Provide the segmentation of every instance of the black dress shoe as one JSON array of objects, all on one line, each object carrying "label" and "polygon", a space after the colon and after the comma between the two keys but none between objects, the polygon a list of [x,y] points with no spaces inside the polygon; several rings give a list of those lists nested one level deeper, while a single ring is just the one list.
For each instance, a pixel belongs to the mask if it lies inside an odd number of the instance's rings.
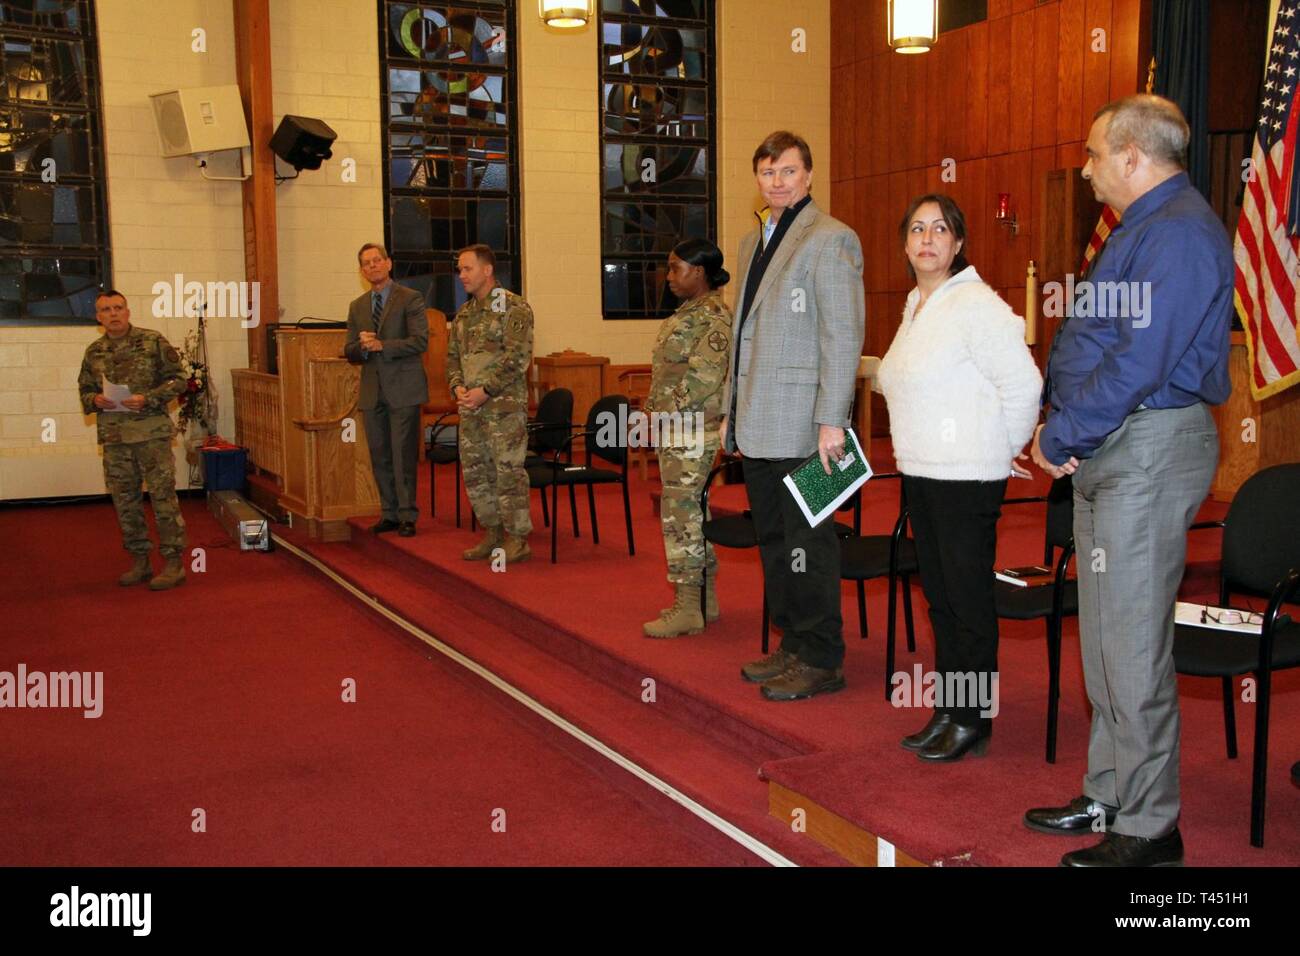
[{"label": "black dress shoe", "polygon": [[951,715],[936,711],[923,729],[917,733],[902,738],[901,745],[905,750],[916,751],[923,749],[938,738],[951,721]]},{"label": "black dress shoe", "polygon": [[381,534],[391,532],[399,529],[399,522],[391,519],[383,518],[371,527],[370,531],[375,534]]},{"label": "black dress shoe", "polygon": [[1065,854],[1061,860],[1061,867],[1137,867],[1182,866],[1184,852],[1183,843],[1179,831],[1176,827],[1166,836],[1158,838],[1144,838],[1108,832],[1099,844]]},{"label": "black dress shoe", "polygon": [[398,530],[398,535],[401,537],[412,537],[416,535],[415,522],[404,521],[400,523]]},{"label": "black dress shoe", "polygon": [[968,752],[980,757],[986,752],[991,735],[991,720],[985,719],[975,726],[965,726],[951,721],[936,738],[923,748],[916,751],[918,758],[933,762],[951,762],[960,759]]},{"label": "black dress shoe", "polygon": [[1057,835],[1077,835],[1089,832],[1093,827],[1094,820],[1104,813],[1106,828],[1112,827],[1119,809],[1084,796],[1079,796],[1063,807],[1034,808],[1025,813],[1024,822],[1027,827],[1045,833]]}]

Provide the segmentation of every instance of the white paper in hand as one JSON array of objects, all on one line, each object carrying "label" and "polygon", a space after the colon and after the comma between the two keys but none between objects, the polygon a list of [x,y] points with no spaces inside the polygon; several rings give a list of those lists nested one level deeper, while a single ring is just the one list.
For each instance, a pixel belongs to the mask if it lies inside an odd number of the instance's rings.
[{"label": "white paper in hand", "polygon": [[124,400],[130,398],[132,393],[128,385],[109,382],[105,377],[103,383],[103,396],[114,404],[101,410],[105,411],[126,412],[134,411],[122,405]]}]

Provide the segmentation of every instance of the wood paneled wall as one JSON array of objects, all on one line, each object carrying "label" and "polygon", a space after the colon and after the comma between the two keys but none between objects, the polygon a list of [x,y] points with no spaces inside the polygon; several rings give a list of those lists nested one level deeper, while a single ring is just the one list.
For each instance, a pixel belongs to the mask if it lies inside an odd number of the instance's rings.
[{"label": "wood paneled wall", "polygon": [[[910,282],[896,228],[911,197],[940,190],[954,196],[967,217],[969,256],[981,275],[1021,313],[1026,263],[1039,255],[1037,225],[1043,221],[1043,185],[1049,169],[1083,165],[1083,144],[1095,110],[1110,100],[1143,89],[1149,60],[1149,0],[988,0],[989,20],[945,34],[927,55],[897,55],[887,47],[885,0],[832,0],[832,155],[817,168],[823,184],[829,175],[831,213],[856,229],[863,243],[868,315],[865,354],[883,355],[896,331]],[[993,221],[999,192],[1009,192],[1021,227],[1017,236]],[[942,182],[943,160],[955,160],[955,182]],[[1094,30],[1105,30],[1105,52],[1092,52]],[[825,186],[815,190],[825,202]]]}]

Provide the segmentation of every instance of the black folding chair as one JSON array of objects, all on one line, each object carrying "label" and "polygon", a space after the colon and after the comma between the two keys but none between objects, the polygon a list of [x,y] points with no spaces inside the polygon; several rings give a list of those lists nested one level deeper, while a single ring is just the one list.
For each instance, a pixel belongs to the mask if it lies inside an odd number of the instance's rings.
[{"label": "black folding chair", "polygon": [[[566,440],[575,426],[572,422],[573,394],[568,388],[556,388],[549,391],[539,400],[536,417],[528,422],[529,449],[524,464],[531,488],[538,489],[545,527],[550,525],[550,513],[546,490],[550,485],[553,472],[552,463],[566,448]],[[574,486],[569,484],[569,494],[574,538],[579,536]],[[565,464],[571,464],[571,460],[566,459]]]},{"label": "black folding chair", "polygon": [[1045,619],[1048,660],[1048,695],[1046,737],[1046,762],[1055,764],[1058,726],[1062,629],[1064,617],[1078,615],[1078,581],[1068,577],[1068,567],[1075,553],[1073,534],[1073,502],[1072,479],[1067,476],[1054,480],[1046,496],[1005,499],[1003,504],[1046,503],[1044,567],[1054,568],[1053,584],[1021,587],[999,580],[994,582],[997,617],[1018,620]]},{"label": "black folding chair", "polygon": [[889,534],[861,535],[861,491],[851,499],[854,516],[853,534],[840,540],[841,579],[856,582],[860,637],[864,641],[868,636],[865,589],[865,581],[888,577],[888,601],[885,678],[884,682],[885,698],[890,698],[896,656],[895,647],[898,585],[901,584],[908,651],[915,652],[914,622],[911,595],[911,576],[919,572],[914,541],[906,533],[909,515],[899,473],[874,474],[871,480],[900,479],[900,506],[898,516]]},{"label": "black folding chair", "polygon": [[1300,624],[1281,611],[1282,606],[1300,600],[1300,464],[1286,464],[1264,469],[1247,480],[1236,493],[1223,522],[1201,522],[1193,528],[1223,527],[1219,605],[1226,608],[1233,594],[1267,598],[1258,641],[1239,633],[1186,625],[1175,626],[1174,659],[1176,672],[1192,676],[1219,677],[1222,683],[1228,759],[1236,758],[1235,677],[1252,672],[1256,680],[1255,735],[1252,775],[1250,845],[1263,847],[1271,678],[1273,671],[1300,666]]},{"label": "black folding chair", "polygon": [[[551,461],[551,513],[556,511],[559,486],[586,485],[594,544],[600,543],[594,492],[595,484],[621,484],[629,555],[635,555],[628,483],[628,454],[626,426],[630,409],[628,397],[611,394],[596,401],[589,410],[585,429],[566,438],[562,447],[563,461],[558,453]],[[585,464],[572,465],[572,442],[578,437],[584,437]],[[551,522],[551,563],[557,562],[557,518]],[[618,467],[618,471],[594,467],[593,456]]]},{"label": "black folding chair", "polygon": [[[431,491],[430,512],[431,517],[436,516],[436,465],[454,464],[456,526],[461,528],[461,474],[458,443],[440,443],[437,438],[443,430],[453,427],[453,423],[446,420],[454,417],[458,422],[459,411],[453,411],[441,414],[429,428],[429,439],[426,455],[429,465]],[[476,529],[476,519],[471,508],[471,529]]]},{"label": "black folding chair", "polygon": [[[705,539],[717,547],[740,549],[754,548],[758,546],[758,538],[751,511],[747,509],[741,514],[715,518],[710,518],[709,503],[710,490],[717,475],[736,463],[740,459],[724,455],[721,460],[709,473],[701,493],[702,532]],[[770,628],[769,610],[764,579],[761,634],[761,648],[764,655],[768,653]],[[701,616],[705,616],[708,582],[706,575],[701,588]]]}]

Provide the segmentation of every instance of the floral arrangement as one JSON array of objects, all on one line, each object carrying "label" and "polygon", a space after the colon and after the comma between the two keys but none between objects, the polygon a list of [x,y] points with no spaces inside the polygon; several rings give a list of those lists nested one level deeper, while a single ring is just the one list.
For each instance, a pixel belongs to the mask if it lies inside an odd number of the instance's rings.
[{"label": "floral arrangement", "polygon": [[186,390],[178,397],[179,411],[177,433],[184,433],[192,422],[196,422],[206,431],[210,431],[208,391],[209,381],[204,344],[197,329],[187,333],[180,355],[182,374],[186,382]]}]

